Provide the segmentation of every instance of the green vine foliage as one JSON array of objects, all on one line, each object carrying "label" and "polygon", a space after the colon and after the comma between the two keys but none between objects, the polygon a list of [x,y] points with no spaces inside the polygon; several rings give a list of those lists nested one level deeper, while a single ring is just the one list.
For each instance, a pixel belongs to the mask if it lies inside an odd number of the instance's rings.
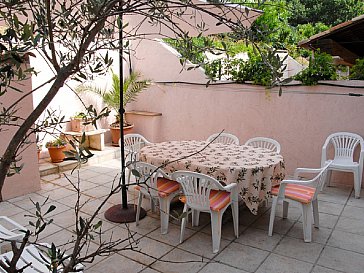
[{"label": "green vine foliage", "polygon": [[357,59],[355,65],[350,69],[350,73],[349,78],[355,80],[364,80],[364,59]]},{"label": "green vine foliage", "polygon": [[315,52],[314,58],[310,57],[309,66],[294,77],[295,80],[301,81],[303,85],[317,85],[320,80],[337,80],[337,75],[335,65],[334,67],[332,56],[326,53]]}]

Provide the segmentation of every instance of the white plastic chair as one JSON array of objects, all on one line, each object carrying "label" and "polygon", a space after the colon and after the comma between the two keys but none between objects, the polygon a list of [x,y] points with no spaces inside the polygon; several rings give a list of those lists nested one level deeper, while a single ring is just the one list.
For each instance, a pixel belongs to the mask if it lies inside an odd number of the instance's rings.
[{"label": "white plastic chair", "polygon": [[[306,242],[311,242],[312,238],[312,211],[313,209],[314,226],[319,229],[319,217],[317,196],[321,186],[325,180],[327,171],[330,164],[329,164],[319,169],[297,168],[294,175],[294,179],[290,180],[283,180],[278,187],[274,187],[271,192],[273,196],[270,218],[268,235],[272,237],[277,203],[283,200],[283,218],[287,218],[289,202],[300,204],[302,208],[304,240]],[[309,180],[299,180],[299,175],[304,173],[318,174],[315,177]]]},{"label": "white plastic chair", "polygon": [[[353,133],[343,132],[338,132],[330,135],[326,140],[322,148],[321,167],[330,162],[331,162],[328,172],[327,181],[330,182],[332,170],[338,171],[351,172],[354,174],[354,184],[355,198],[360,198],[360,194],[362,178],[363,167],[364,153],[364,142],[362,137],[358,135]],[[335,152],[334,158],[331,160],[327,158],[327,149],[330,143],[333,145]],[[360,149],[359,162],[354,162],[354,151],[358,144],[360,144]],[[321,190],[322,190],[324,186],[323,184]]]},{"label": "white plastic chair", "polygon": [[[28,264],[31,264],[25,268],[22,272],[27,273],[32,273],[39,272],[44,273],[51,272],[47,267],[50,263],[50,259],[46,253],[48,249],[42,246],[37,247],[33,245],[30,245],[25,247],[20,259],[17,264],[18,269],[22,268]],[[0,255],[0,260],[7,264],[7,262],[10,262],[13,256],[13,252],[12,251]],[[77,272],[82,272],[84,267],[81,264],[76,266]],[[56,272],[62,272],[61,265]],[[6,272],[4,270],[0,268],[0,272]]]},{"label": "white plastic chair", "polygon": [[[133,164],[135,162],[139,160],[139,153],[142,148],[152,143],[145,138],[145,137],[139,134],[126,134],[124,137],[124,141],[125,157],[129,159],[127,163],[127,165]],[[131,173],[130,171],[128,175],[128,179],[127,183],[130,184]],[[121,147],[121,139],[119,139],[119,147]]]},{"label": "white plastic chair", "polygon": [[213,141],[213,143],[231,144],[239,145],[239,139],[234,135],[228,133],[224,133],[225,132],[221,133],[217,133],[210,136],[208,138],[206,141],[209,142]]},{"label": "white plastic chair", "polygon": [[184,171],[177,171],[172,174],[172,179],[177,181],[182,185],[184,196],[181,200],[185,203],[183,213],[188,215],[182,219],[180,239],[180,243],[182,243],[184,239],[184,232],[190,208],[192,211],[192,225],[197,227],[199,220],[199,212],[209,212],[211,216],[212,239],[213,249],[213,253],[218,253],[220,246],[222,217],[229,204],[232,208],[233,221],[235,236],[238,237],[238,196],[236,183],[233,183],[226,186],[222,186],[219,181],[209,176],[199,173]]},{"label": "white plastic chair", "polygon": [[264,137],[255,137],[250,139],[244,144],[246,145],[258,148],[264,148],[269,149],[279,154],[281,150],[281,146],[280,146],[279,142],[273,139]]},{"label": "white plastic chair", "polygon": [[165,234],[168,232],[168,228],[170,205],[171,202],[174,197],[179,194],[180,190],[180,185],[176,181],[172,181],[168,175],[160,169],[157,169],[157,167],[148,163],[142,162],[136,162],[131,168],[137,171],[139,174],[136,178],[137,183],[141,183],[134,188],[139,191],[138,198],[138,204],[136,216],[136,225],[139,225],[140,209],[143,197],[144,196],[150,196],[151,208],[154,212],[155,205],[155,201],[159,201],[160,210],[161,228],[161,234]]},{"label": "white plastic chair", "polygon": [[10,241],[18,241],[20,242],[24,236],[27,229],[11,219],[5,216],[0,216],[0,249],[1,249],[3,245],[4,245]]}]

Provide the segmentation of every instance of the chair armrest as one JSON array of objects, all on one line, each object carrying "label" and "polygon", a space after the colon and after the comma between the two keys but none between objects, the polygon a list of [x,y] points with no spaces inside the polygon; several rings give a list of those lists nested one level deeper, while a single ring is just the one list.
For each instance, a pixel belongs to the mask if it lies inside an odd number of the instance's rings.
[{"label": "chair armrest", "polygon": [[315,174],[320,172],[321,171],[321,167],[320,169],[314,168],[297,168],[295,171],[294,176],[294,180],[298,180],[298,178],[299,174],[306,173],[310,173]]},{"label": "chair armrest", "polygon": [[224,189],[225,190],[229,192],[233,191],[236,187],[238,185],[236,183],[233,183],[229,184],[223,187]]}]

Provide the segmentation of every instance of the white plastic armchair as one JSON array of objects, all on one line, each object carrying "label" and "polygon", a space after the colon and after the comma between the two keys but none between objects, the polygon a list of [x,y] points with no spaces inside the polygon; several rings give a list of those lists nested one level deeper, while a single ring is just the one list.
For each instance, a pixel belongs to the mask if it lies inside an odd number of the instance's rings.
[{"label": "white plastic armchair", "polygon": [[[338,132],[330,135],[326,140],[322,148],[321,166],[323,166],[330,162],[331,162],[328,172],[327,179],[328,183],[330,182],[332,170],[338,171],[351,172],[354,174],[354,186],[355,198],[360,198],[360,192],[361,188],[363,167],[364,153],[364,142],[363,138],[359,135],[353,133],[343,132]],[[330,144],[334,147],[335,154],[333,159],[327,159],[327,150]],[[358,144],[360,144],[360,150],[359,161],[357,162],[354,161],[354,152]],[[321,190],[322,190],[324,186],[323,184]]]},{"label": "white plastic armchair", "polygon": [[137,171],[136,182],[139,184],[134,188],[139,191],[138,198],[138,204],[136,216],[136,225],[139,225],[140,210],[143,196],[149,196],[152,212],[155,208],[155,202],[159,200],[159,205],[161,225],[161,234],[165,234],[168,233],[169,214],[170,208],[170,204],[172,200],[175,196],[179,194],[180,190],[180,184],[175,181],[172,181],[168,175],[163,171],[155,166],[148,163],[142,162],[137,162],[129,167]]},{"label": "white plastic armchair", "polygon": [[232,134],[226,133],[222,132],[224,133],[217,133],[212,135],[208,137],[206,141],[209,142],[213,141],[214,143],[231,144],[239,145],[239,138]]},{"label": "white plastic armchair", "polygon": [[[297,168],[294,175],[294,179],[290,180],[283,180],[278,187],[274,187],[271,192],[273,196],[269,225],[268,235],[272,237],[277,204],[281,201],[283,201],[283,218],[287,218],[289,202],[300,204],[302,206],[304,242],[311,242],[312,238],[312,210],[313,212],[314,226],[319,229],[319,217],[317,196],[321,186],[325,181],[328,168],[329,168],[330,164],[326,164],[323,168],[317,169],[301,168]],[[299,180],[299,175],[305,173],[316,174],[316,176],[309,180]]]},{"label": "white plastic armchair", "polygon": [[[34,273],[36,272],[45,273],[52,272],[48,268],[51,262],[50,258],[48,257],[47,252],[48,248],[45,246],[39,246],[37,247],[33,245],[30,245],[25,247],[17,264],[16,265],[17,269],[24,268],[27,264],[28,266],[20,272],[29,273]],[[13,255],[12,251],[0,255],[0,260],[6,264],[11,261]],[[76,266],[76,272],[83,273],[84,266],[80,264]],[[62,272],[62,268],[61,265],[57,267],[57,272]],[[4,270],[0,268],[0,272],[5,272]]]},{"label": "white plastic armchair", "polygon": [[11,219],[5,216],[0,216],[0,250],[3,245],[4,245],[10,241],[18,241],[20,242],[24,236],[27,229]]},{"label": "white plastic armchair", "polygon": [[211,216],[212,239],[213,249],[213,253],[217,253],[219,251],[221,238],[221,227],[223,214],[229,205],[231,205],[232,211],[235,237],[238,237],[238,196],[236,183],[233,183],[226,186],[222,186],[219,181],[209,176],[199,173],[184,171],[177,171],[172,174],[172,179],[177,181],[182,185],[184,197],[180,200],[185,203],[183,213],[188,215],[182,219],[180,239],[180,243],[182,243],[184,239],[184,233],[189,211],[192,210],[192,225],[194,226],[198,225],[200,212],[209,212]]},{"label": "white plastic armchair", "polygon": [[[142,148],[152,143],[145,138],[145,137],[139,134],[126,134],[124,137],[124,143],[125,155],[126,159],[128,159],[127,165],[132,164],[137,161],[139,160],[139,153]],[[130,184],[131,172],[129,172],[128,177],[128,179],[127,183]],[[119,145],[121,148],[121,139],[119,139]]]},{"label": "white plastic armchair", "polygon": [[252,138],[247,141],[246,141],[245,145],[252,146],[258,148],[264,148],[269,149],[279,154],[281,150],[281,146],[280,146],[279,142],[273,139],[264,137],[256,137]]}]

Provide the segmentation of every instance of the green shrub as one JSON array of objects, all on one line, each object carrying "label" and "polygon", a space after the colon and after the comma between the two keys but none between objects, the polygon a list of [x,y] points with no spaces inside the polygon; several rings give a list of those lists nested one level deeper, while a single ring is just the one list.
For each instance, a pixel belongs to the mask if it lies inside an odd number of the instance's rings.
[{"label": "green shrub", "polygon": [[350,73],[349,77],[350,79],[359,80],[364,80],[364,59],[357,59],[355,65],[350,69]]},{"label": "green shrub", "polygon": [[336,80],[337,78],[336,69],[333,63],[333,59],[329,54],[325,53],[315,52],[314,58],[310,57],[309,66],[294,77],[295,80],[301,81],[303,85],[315,85],[321,80]]}]

